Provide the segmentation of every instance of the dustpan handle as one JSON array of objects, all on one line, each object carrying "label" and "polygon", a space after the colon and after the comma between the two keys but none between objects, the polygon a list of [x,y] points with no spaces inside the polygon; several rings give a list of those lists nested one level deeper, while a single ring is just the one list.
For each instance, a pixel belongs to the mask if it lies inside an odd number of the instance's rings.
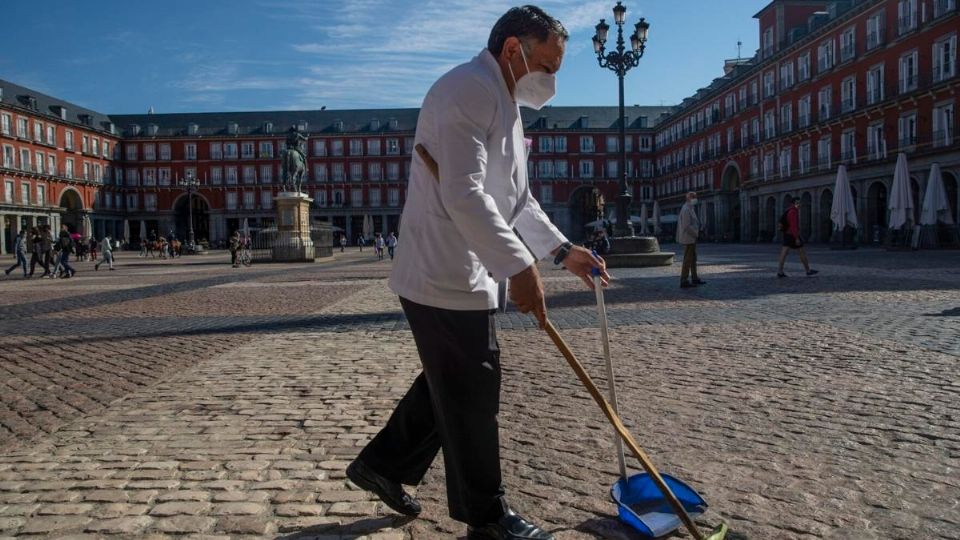
[{"label": "dustpan handle", "polygon": [[665,482],[649,458],[626,429],[618,415],[604,398],[599,390],[551,322],[547,320],[545,326],[546,331],[583,384],[602,410],[619,435],[653,480],[678,516],[696,540],[705,540],[703,536],[690,516]]},{"label": "dustpan handle", "polygon": [[[600,325],[603,354],[606,368],[609,402],[615,413],[619,414],[616,386],[616,380],[614,374],[609,344],[608,325],[602,284],[601,284],[599,268],[595,267],[591,269],[596,296],[598,313]],[[614,429],[614,444],[616,449],[620,474],[623,480],[627,480],[627,473],[623,443],[618,433]],[[593,256],[598,257],[597,252],[593,251]]]}]

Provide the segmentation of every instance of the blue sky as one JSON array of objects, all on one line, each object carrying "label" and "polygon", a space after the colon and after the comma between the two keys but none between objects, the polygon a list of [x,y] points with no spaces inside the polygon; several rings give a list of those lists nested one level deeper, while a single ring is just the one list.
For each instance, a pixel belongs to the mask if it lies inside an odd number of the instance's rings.
[{"label": "blue sky", "polygon": [[[0,34],[0,77],[105,113],[144,113],[152,106],[157,113],[285,109],[417,107],[433,80],[451,67],[469,59],[485,46],[490,27],[513,2],[498,0],[354,0],[334,3],[327,0],[167,0],[156,2],[105,0],[38,0],[34,2],[4,2],[3,13],[8,23]],[[737,40],[743,41],[743,57],[750,57],[758,47],[757,21],[751,17],[770,0],[626,0],[629,27],[642,15],[652,24],[647,50],[641,64],[626,76],[626,104],[656,105],[677,103],[722,74],[723,59],[737,57]],[[572,33],[553,105],[615,105],[618,100],[615,74],[598,67],[590,40],[599,17],[610,19],[615,0],[543,0],[537,4],[561,20]]]}]

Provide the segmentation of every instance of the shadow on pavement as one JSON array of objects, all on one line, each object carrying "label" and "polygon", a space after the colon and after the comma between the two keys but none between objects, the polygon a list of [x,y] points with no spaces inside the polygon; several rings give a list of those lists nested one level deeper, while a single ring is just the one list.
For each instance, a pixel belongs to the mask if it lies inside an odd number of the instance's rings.
[{"label": "shadow on pavement", "polygon": [[929,317],[960,317],[960,307],[957,308],[947,309],[939,313],[930,313],[925,315]]},{"label": "shadow on pavement", "polygon": [[365,537],[373,533],[386,529],[394,529],[404,526],[417,518],[404,516],[388,516],[376,518],[365,518],[347,523],[320,524],[283,535],[276,536],[274,540],[304,540],[317,537],[326,538],[337,538],[343,540],[351,540]]}]

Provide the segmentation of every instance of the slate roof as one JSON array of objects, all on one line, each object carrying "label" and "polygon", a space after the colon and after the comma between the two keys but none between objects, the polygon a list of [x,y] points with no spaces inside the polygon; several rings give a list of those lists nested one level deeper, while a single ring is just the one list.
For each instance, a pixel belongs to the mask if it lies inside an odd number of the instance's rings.
[{"label": "slate roof", "polygon": [[[80,106],[56,97],[52,97],[32,89],[21,86],[0,78],[0,88],[2,88],[2,104],[21,109],[31,114],[80,125],[84,128],[110,132],[111,118],[107,115]],[[61,119],[60,106],[66,109],[66,119]],[[89,123],[84,122],[85,118],[89,118]]]}]

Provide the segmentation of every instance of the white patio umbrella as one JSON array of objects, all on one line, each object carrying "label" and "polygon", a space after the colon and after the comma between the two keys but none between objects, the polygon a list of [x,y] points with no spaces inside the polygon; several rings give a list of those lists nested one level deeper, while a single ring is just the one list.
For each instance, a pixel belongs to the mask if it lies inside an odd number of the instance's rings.
[{"label": "white patio umbrella", "polygon": [[659,202],[655,201],[653,205],[653,217],[652,215],[653,223],[653,230],[654,234],[660,234],[660,209]]},{"label": "white patio umbrella", "polygon": [[242,222],[241,229],[241,233],[244,238],[249,237],[249,231],[248,218],[244,218]]},{"label": "white patio umbrella", "polygon": [[84,214],[83,219],[83,226],[82,224],[83,229],[82,234],[89,237],[93,235],[93,230],[91,220],[89,214]]},{"label": "white patio umbrella", "polygon": [[858,222],[848,176],[845,165],[840,165],[838,168],[836,181],[834,189],[830,218],[834,225],[834,229],[841,232],[847,226],[858,228]]},{"label": "white patio umbrella", "polygon": [[130,223],[128,219],[125,219],[123,223],[123,240],[128,243],[130,236]]},{"label": "white patio umbrella", "polygon": [[910,179],[908,166],[906,157],[904,153],[900,153],[897,160],[892,188],[888,208],[890,212],[889,227],[892,229],[899,229],[905,225],[911,219],[913,214],[914,204],[910,187]]},{"label": "white patio umbrella", "polygon": [[145,241],[147,236],[146,229],[146,225],[144,220],[140,220],[140,226],[139,237],[141,242]]},{"label": "white patio umbrella", "polygon": [[922,206],[920,221],[920,225],[935,225],[939,222],[949,225],[953,224],[950,208],[943,182],[942,176],[939,164],[935,163],[931,169]]},{"label": "white patio umbrella", "polygon": [[648,214],[647,206],[644,202],[641,207],[640,218],[640,229],[639,234],[644,236],[648,234],[648,226],[647,228]]}]

